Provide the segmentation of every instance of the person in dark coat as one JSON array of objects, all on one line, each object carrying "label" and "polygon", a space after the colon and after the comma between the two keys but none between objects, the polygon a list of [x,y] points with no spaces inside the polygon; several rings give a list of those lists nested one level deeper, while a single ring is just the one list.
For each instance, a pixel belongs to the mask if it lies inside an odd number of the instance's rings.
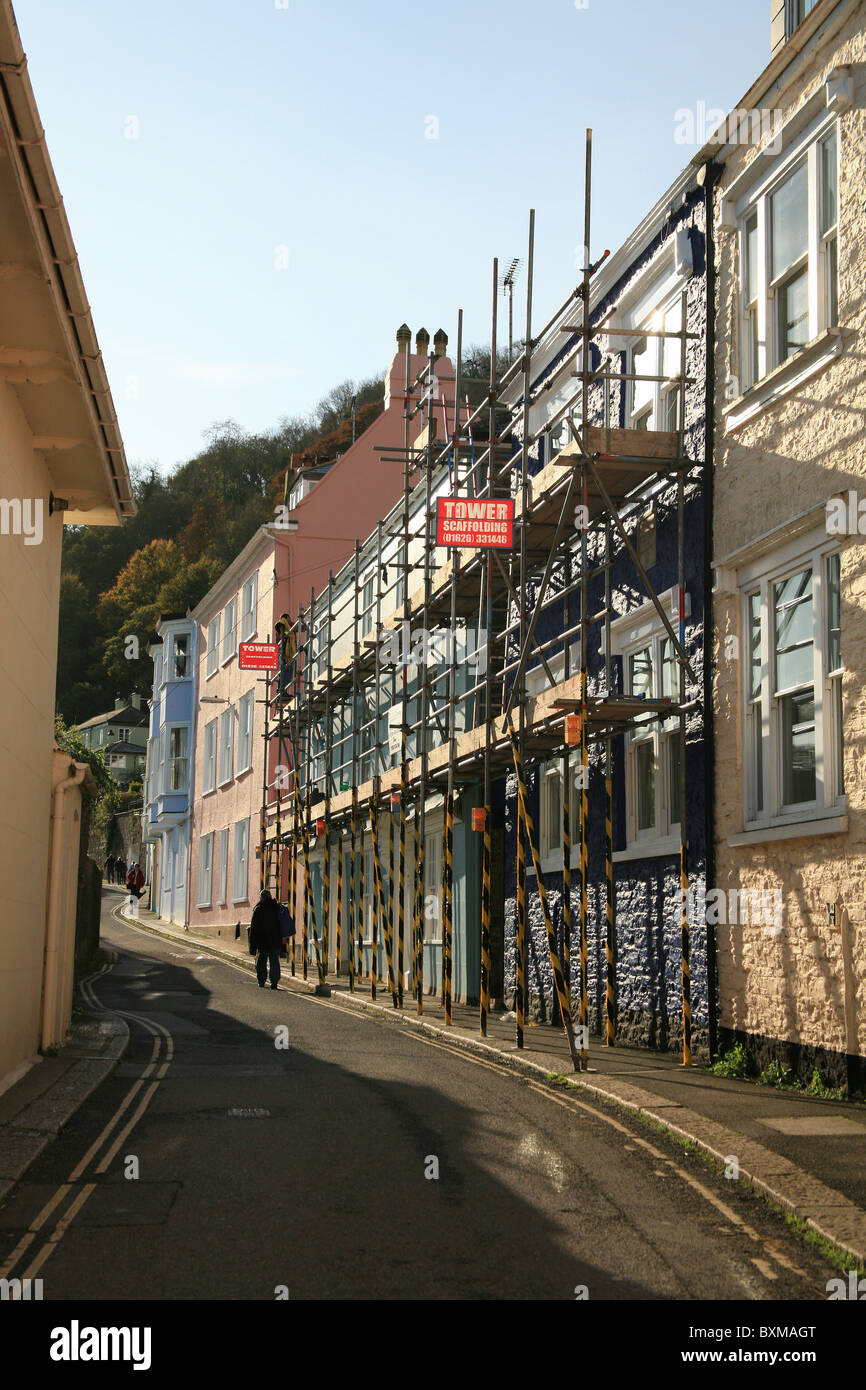
[{"label": "person in dark coat", "polygon": [[125,860],[120,856],[115,862],[115,882],[122,885],[125,884],[127,872],[127,865]]},{"label": "person in dark coat", "polygon": [[253,912],[251,921],[249,941],[250,954],[256,954],[256,971],[259,987],[264,988],[267,980],[269,968],[271,989],[277,990],[280,974],[279,956],[281,941],[281,935],[278,905],[266,888],[261,894],[260,900]]},{"label": "person in dark coat", "polygon": [[114,883],[115,859],[113,855],[109,855],[105,862],[106,881],[109,883]]}]

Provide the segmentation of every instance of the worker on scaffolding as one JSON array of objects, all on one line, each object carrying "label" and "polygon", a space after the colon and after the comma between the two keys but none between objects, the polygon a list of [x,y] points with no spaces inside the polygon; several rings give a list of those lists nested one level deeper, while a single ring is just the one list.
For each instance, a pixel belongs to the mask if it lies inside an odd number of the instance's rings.
[{"label": "worker on scaffolding", "polygon": [[283,613],[275,627],[277,641],[279,645],[280,693],[287,696],[289,692],[289,686],[295,676],[295,665],[297,653],[297,643],[295,631],[288,613]]}]

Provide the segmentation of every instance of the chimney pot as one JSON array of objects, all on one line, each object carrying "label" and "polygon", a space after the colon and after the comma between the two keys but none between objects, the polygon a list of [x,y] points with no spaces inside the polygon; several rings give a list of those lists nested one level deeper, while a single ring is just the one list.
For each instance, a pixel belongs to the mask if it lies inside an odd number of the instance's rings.
[{"label": "chimney pot", "polygon": [[427,355],[429,348],[430,337],[426,329],[421,327],[416,334],[416,353],[419,355]]},{"label": "chimney pot", "polygon": [[434,335],[434,350],[436,356],[444,356],[446,352],[448,341],[448,335],[440,328]]},{"label": "chimney pot", "polygon": [[405,351],[406,346],[411,342],[411,331],[407,324],[403,323],[398,329],[396,335],[396,341],[400,350]]}]

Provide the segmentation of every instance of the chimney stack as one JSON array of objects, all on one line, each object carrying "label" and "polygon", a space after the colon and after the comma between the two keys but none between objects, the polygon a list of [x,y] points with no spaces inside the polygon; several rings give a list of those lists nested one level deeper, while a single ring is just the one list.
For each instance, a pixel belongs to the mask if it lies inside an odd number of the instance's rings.
[{"label": "chimney stack", "polygon": [[398,347],[398,352],[405,353],[407,347],[411,342],[411,330],[404,322],[398,329],[396,335],[396,339]]},{"label": "chimney stack", "polygon": [[448,336],[441,328],[434,334],[434,352],[437,357],[445,356],[448,342]]},{"label": "chimney stack", "polygon": [[417,355],[427,356],[429,349],[430,336],[426,329],[421,327],[416,334],[415,342]]}]

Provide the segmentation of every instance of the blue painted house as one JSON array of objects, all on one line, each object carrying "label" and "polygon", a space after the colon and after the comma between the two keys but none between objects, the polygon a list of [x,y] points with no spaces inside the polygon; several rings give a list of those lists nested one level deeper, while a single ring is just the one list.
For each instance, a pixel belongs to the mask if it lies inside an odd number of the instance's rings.
[{"label": "blue painted house", "polygon": [[155,664],[147,749],[147,766],[143,792],[142,845],[147,847],[146,879],[150,889],[150,906],[164,918],[182,926],[186,922],[189,837],[193,761],[190,755],[197,683],[196,624],[190,614],[162,616],[148,650]]}]

